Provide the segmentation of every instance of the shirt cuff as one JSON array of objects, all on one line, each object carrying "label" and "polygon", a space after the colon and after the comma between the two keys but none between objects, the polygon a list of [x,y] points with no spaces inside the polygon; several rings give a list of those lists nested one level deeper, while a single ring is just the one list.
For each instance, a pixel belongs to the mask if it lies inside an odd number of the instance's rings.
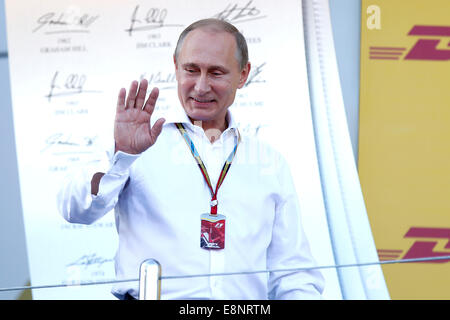
[{"label": "shirt cuff", "polygon": [[127,174],[128,170],[136,159],[142,154],[129,154],[121,151],[117,151],[114,155],[111,161],[111,167],[109,171],[108,170],[108,174],[121,176],[125,174]]}]

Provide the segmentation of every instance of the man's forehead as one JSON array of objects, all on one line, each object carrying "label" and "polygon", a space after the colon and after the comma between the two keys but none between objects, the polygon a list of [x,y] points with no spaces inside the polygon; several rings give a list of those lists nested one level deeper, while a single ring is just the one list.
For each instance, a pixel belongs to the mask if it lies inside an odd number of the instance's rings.
[{"label": "man's forehead", "polygon": [[191,31],[184,40],[180,52],[180,62],[185,63],[191,63],[200,64],[205,61],[202,58],[196,61],[192,54],[198,54],[198,58],[202,57],[203,58],[207,57],[208,53],[211,53],[217,57],[221,56],[224,57],[230,55],[237,60],[236,54],[237,48],[236,42],[233,35],[225,31],[203,27]]},{"label": "man's forehead", "polygon": [[187,43],[192,41],[192,39],[215,38],[219,38],[228,42],[227,45],[235,46],[236,42],[234,36],[230,33],[216,28],[210,27],[200,27],[189,32],[183,42],[183,45]]}]

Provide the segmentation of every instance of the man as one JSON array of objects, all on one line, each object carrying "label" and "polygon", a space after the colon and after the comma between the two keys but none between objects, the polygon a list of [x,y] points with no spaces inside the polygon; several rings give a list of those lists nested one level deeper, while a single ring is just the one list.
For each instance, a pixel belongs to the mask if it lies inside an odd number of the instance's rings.
[{"label": "man", "polygon": [[[178,93],[182,112],[168,114],[154,122],[151,118],[158,96],[158,89],[154,88],[146,101],[147,81],[133,82],[127,96],[124,88],[119,91],[114,130],[115,148],[110,164],[101,171],[88,173],[68,183],[59,194],[61,213],[68,221],[78,223],[92,223],[114,208],[119,239],[119,245],[116,257],[116,273],[119,280],[137,278],[141,262],[152,257],[161,263],[163,275],[186,275],[306,267],[312,267],[314,263],[301,223],[298,200],[287,164],[281,156],[265,144],[253,138],[241,136],[229,108],[234,100],[236,91],[244,86],[251,68],[244,38],[234,26],[221,20],[207,19],[192,24],[180,36],[174,56]],[[320,298],[323,287],[323,278],[317,270],[294,272],[278,272],[163,280],[162,299],[305,299]],[[113,288],[113,294],[120,298],[138,296],[137,283],[121,283]]]}]

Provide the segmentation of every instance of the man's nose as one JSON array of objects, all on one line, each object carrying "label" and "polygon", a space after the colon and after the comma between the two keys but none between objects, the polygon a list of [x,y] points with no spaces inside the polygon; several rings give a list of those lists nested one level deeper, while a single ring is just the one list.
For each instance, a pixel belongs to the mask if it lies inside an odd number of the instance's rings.
[{"label": "man's nose", "polygon": [[195,85],[195,89],[198,94],[204,94],[210,91],[211,87],[210,86],[209,80],[207,74],[201,73],[199,77],[197,79]]}]

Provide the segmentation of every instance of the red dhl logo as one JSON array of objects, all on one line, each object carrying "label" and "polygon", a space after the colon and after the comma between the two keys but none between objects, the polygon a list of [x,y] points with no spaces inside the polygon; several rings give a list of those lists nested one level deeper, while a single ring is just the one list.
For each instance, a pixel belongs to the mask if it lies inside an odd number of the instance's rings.
[{"label": "red dhl logo", "polygon": [[[442,49],[437,48],[443,39],[445,37],[450,37],[450,26],[435,26],[415,25],[408,34],[410,36],[420,36],[420,37],[413,46],[407,51],[408,48],[401,47],[379,46],[371,46],[369,49],[369,59],[395,60],[399,60],[407,50],[406,56],[405,54],[402,60],[426,60],[443,61],[450,60],[450,50]],[[450,42],[448,42],[446,46],[450,47]],[[425,36],[428,38],[423,38]]]},{"label": "red dhl logo", "polygon": [[[377,250],[380,261],[403,259],[410,259],[434,257],[450,256],[450,229],[442,228],[411,227],[404,237],[405,238],[415,238],[417,239],[406,252],[404,255],[401,254],[405,251],[401,250],[379,249]],[[434,249],[438,243],[439,239],[443,239],[448,240],[443,250],[449,249],[449,251],[434,251]],[[429,261],[419,262],[422,263],[442,263],[449,262],[450,259],[444,259],[442,260]]]}]

